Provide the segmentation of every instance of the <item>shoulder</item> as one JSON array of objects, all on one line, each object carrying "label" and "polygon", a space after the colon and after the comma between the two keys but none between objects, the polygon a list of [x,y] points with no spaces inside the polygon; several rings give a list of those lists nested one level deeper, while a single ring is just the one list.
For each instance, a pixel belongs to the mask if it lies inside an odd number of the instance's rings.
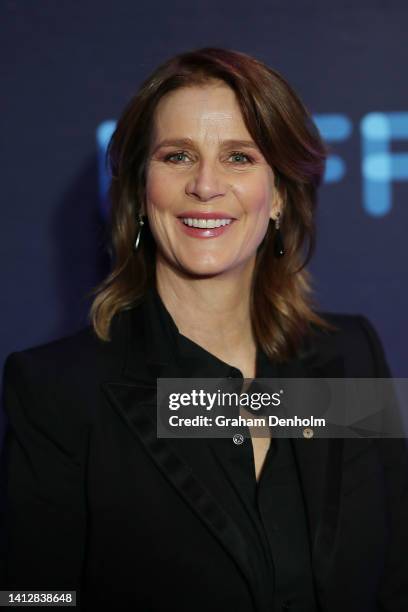
[{"label": "shoulder", "polygon": [[100,353],[99,341],[92,328],[88,326],[75,333],[49,342],[11,353],[7,356],[3,370],[2,408],[6,422],[5,435],[2,453],[6,453],[7,461],[14,461],[13,471],[21,477],[23,473],[26,459],[29,458],[34,470],[41,464],[41,474],[46,475],[58,467],[65,473],[69,465],[76,466],[82,465],[86,452],[88,437],[93,422],[97,403],[94,398],[98,392],[90,368],[95,361],[94,357]]},{"label": "shoulder", "polygon": [[90,325],[75,333],[65,336],[52,341],[10,353],[5,360],[4,369],[4,377],[13,381],[21,383],[23,378],[27,382],[31,379],[40,378],[45,382],[55,384],[56,380],[62,375],[66,376],[73,375],[87,363],[89,363],[89,356],[95,353],[98,340]]},{"label": "shoulder", "polygon": [[116,333],[111,341],[102,341],[96,334],[92,326],[88,325],[76,332],[51,341],[8,354],[3,367],[3,406],[9,419],[11,410],[17,413],[17,405],[23,406],[25,417],[35,422],[39,418],[49,421],[55,416],[56,419],[64,416],[64,423],[79,421],[88,422],[92,417],[96,396],[99,392],[99,382],[114,376],[120,368],[122,351],[119,347],[121,339]]},{"label": "shoulder", "polygon": [[390,372],[382,341],[374,324],[365,316],[361,314],[347,314],[332,312],[318,312],[319,316],[333,326],[335,330],[326,330],[313,326],[308,340],[307,347],[311,347],[315,352],[324,354],[328,353],[334,356],[342,357],[346,366],[345,375],[352,377],[390,377]]},{"label": "shoulder", "polygon": [[118,364],[123,348],[123,341],[126,334],[126,325],[121,324],[126,318],[126,313],[120,313],[113,318],[111,329],[111,340],[105,342],[99,338],[90,324],[76,332],[50,341],[10,353],[5,360],[4,369],[4,376],[12,378],[16,376],[23,377],[28,380],[40,379],[52,385],[57,384],[65,379],[69,379],[71,384],[79,383],[84,381],[85,375],[91,378],[102,376],[109,371],[112,364]]}]

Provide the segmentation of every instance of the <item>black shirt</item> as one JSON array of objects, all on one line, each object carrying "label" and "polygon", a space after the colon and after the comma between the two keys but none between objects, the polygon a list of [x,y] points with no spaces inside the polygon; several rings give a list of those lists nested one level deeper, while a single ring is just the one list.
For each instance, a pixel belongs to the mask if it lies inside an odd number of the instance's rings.
[{"label": "black shirt", "polygon": [[[261,586],[270,596],[271,611],[316,612],[318,608],[316,602],[311,564],[310,544],[303,498],[291,440],[287,438],[272,438],[258,483],[256,479],[252,442],[248,436],[242,444],[235,444],[231,438],[209,438],[208,442],[222,470],[226,473],[239,499],[247,519],[244,526],[242,517],[234,517],[245,531],[246,538],[250,538],[254,561]],[[173,345],[175,358],[181,370],[196,378],[223,377],[244,378],[240,370],[222,361],[188,338],[180,334],[172,318],[166,309],[157,291],[153,288],[151,296],[163,333]],[[275,366],[259,347],[256,358],[256,379],[276,377]]]}]

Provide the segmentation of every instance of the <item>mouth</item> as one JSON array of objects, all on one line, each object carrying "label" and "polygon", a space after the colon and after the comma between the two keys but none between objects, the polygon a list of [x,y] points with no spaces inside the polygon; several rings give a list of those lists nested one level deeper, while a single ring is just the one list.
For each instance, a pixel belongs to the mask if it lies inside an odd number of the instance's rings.
[{"label": "mouth", "polygon": [[232,223],[234,219],[226,217],[224,218],[219,218],[185,217],[179,217],[180,220],[186,225],[190,227],[200,228],[204,229],[213,228],[219,228],[217,227],[228,225]]},{"label": "mouth", "polygon": [[223,235],[233,224],[236,219],[226,216],[222,216],[217,215],[204,217],[198,216],[191,217],[187,216],[177,217],[182,229],[187,235],[198,238],[214,238]]}]

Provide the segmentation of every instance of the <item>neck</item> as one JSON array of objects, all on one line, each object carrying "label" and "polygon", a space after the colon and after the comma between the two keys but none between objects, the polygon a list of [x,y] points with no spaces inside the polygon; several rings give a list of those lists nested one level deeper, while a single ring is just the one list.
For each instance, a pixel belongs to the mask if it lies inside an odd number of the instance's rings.
[{"label": "neck", "polygon": [[158,257],[156,267],[156,285],[162,301],[172,317],[180,333],[195,342],[220,359],[237,367],[246,375],[251,376],[256,352],[256,346],[251,324],[250,307],[250,295],[254,261],[250,262],[245,269],[235,270],[221,275],[191,278],[170,267]]}]

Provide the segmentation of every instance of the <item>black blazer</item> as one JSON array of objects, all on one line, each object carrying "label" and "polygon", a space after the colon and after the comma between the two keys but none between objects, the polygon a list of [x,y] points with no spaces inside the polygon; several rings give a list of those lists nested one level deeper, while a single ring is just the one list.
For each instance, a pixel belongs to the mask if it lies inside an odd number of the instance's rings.
[{"label": "black blazer", "polygon": [[[9,423],[3,450],[2,481],[6,492],[3,511],[1,589],[76,589],[82,609],[197,612],[270,612],[251,563],[251,549],[245,533],[232,519],[238,501],[224,473],[218,469],[205,439],[183,440],[157,438],[154,420],[156,377],[193,376],[194,370],[180,372],[169,333],[148,301],[122,312],[113,319],[111,343],[100,342],[90,326],[69,337],[9,355],[4,368],[4,404]],[[405,439],[297,439],[293,441],[307,513],[316,593],[322,612],[408,612],[408,453]],[[322,314],[341,330],[309,336],[299,357],[279,366],[281,377],[386,377],[390,375],[379,339],[369,321],[361,316]]]}]

